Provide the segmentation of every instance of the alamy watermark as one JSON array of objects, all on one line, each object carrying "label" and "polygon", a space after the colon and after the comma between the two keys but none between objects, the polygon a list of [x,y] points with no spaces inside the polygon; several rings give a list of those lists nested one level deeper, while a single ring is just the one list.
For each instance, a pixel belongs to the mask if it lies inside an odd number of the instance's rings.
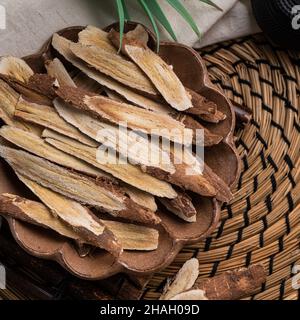
[{"label": "alamy watermark", "polygon": [[97,140],[101,145],[97,151],[97,162],[104,165],[118,165],[125,164],[140,165],[154,168],[158,168],[169,171],[172,166],[183,164],[186,171],[186,175],[197,175],[202,174],[204,167],[204,130],[200,129],[196,130],[185,129],[181,130],[175,129],[170,130],[166,129],[155,129],[150,132],[145,133],[141,132],[137,133],[127,128],[127,122],[120,122],[118,127],[109,126],[97,132]]},{"label": "alamy watermark", "polygon": [[6,28],[6,8],[2,5],[0,5],[0,30],[5,30]]},{"label": "alamy watermark", "polygon": [[299,30],[300,28],[300,5],[297,5],[293,6],[293,7],[291,12],[293,17],[292,20],[292,28],[295,30]]}]

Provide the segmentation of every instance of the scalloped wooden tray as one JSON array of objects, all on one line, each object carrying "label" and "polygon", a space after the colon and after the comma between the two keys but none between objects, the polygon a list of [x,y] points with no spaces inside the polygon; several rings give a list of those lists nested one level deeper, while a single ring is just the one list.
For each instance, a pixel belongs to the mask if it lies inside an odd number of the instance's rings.
[{"label": "scalloped wooden tray", "polygon": [[[77,277],[90,280],[98,280],[107,278],[118,273],[124,273],[136,275],[147,274],[159,271],[170,264],[184,245],[195,243],[208,237],[215,229],[219,221],[221,203],[213,199],[205,198],[198,196],[195,205],[198,211],[197,222],[192,224],[185,223],[172,214],[160,209],[158,213],[162,220],[162,224],[158,228],[160,233],[158,250],[150,252],[124,252],[121,257],[121,261],[117,261],[108,253],[102,250],[96,250],[91,254],[81,258],[73,243],[49,230],[42,229],[13,219],[8,219],[11,231],[18,244],[31,255],[42,258],[56,261],[67,270]],[[240,160],[234,145],[233,136],[235,125],[235,116],[232,106],[224,94],[216,89],[214,85],[210,82],[206,68],[199,54],[189,47],[177,43],[161,42],[159,55],[168,63],[173,66],[176,73],[186,86],[200,93],[216,103],[221,111],[227,115],[227,119],[220,124],[208,126],[211,131],[225,136],[223,142],[216,146],[205,149],[205,162],[231,187],[235,184],[240,173]],[[18,180],[13,172],[2,160],[0,166],[0,193],[9,192],[34,199],[33,195]],[[65,62],[63,58],[53,49],[49,40],[39,53],[24,58],[34,71],[40,73],[45,73],[44,64],[45,60],[56,56]],[[78,34],[84,27],[73,27],[60,30],[59,34],[73,41],[77,41]],[[155,49],[155,36],[148,30],[150,37],[149,46]],[[127,23],[125,31],[133,29],[137,23]],[[117,29],[119,25],[115,24],[106,28],[107,31],[113,27]],[[67,67],[72,68],[68,62]]]}]

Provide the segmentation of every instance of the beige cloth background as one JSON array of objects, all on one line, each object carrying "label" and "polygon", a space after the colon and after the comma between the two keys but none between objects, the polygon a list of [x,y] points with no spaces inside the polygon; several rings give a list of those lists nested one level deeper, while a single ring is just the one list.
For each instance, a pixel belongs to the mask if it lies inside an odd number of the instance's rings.
[{"label": "beige cloth background", "polygon": [[[4,55],[9,54],[18,56],[22,56],[36,52],[45,41],[50,37],[53,32],[65,27],[75,25],[84,25],[91,24],[102,27],[111,23],[117,20],[117,16],[115,8],[115,0],[1,0],[0,4],[6,8],[7,23],[6,30],[0,30],[0,55]],[[258,30],[249,8],[249,0],[213,0],[225,10],[222,12],[199,2],[199,0],[183,0],[185,6],[189,9],[204,35],[199,43],[197,37],[173,8],[168,4],[166,0],[159,0],[172,24],[172,25],[178,36],[179,41],[192,46],[199,47],[223,40],[255,32]],[[146,21],[140,7],[132,0],[126,0],[130,8],[131,16],[132,20],[140,21],[149,25]],[[166,39],[168,38],[167,34],[162,29],[162,37]]]}]

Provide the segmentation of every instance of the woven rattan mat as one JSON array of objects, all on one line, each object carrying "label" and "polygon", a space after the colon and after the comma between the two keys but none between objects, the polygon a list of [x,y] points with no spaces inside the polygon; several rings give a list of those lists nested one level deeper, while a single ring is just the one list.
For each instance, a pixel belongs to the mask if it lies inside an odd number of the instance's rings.
[{"label": "woven rattan mat", "polygon": [[228,97],[239,103],[247,106],[253,110],[253,119],[250,124],[236,132],[236,141],[243,164],[242,174],[238,184],[234,191],[234,201],[222,209],[222,219],[218,228],[213,235],[205,241],[185,248],[178,256],[173,264],[165,270],[154,275],[143,295],[144,299],[158,299],[167,277],[174,275],[186,260],[196,256],[199,260],[201,277],[206,278],[234,268],[247,266],[253,263],[263,263],[268,274],[266,283],[248,299],[262,300],[279,299],[299,299],[299,292],[292,287],[293,267],[300,263],[300,143],[299,108],[300,58],[300,53],[290,52],[273,48],[261,34],[225,43],[204,49],[201,53],[206,63],[213,83],[224,90]]}]

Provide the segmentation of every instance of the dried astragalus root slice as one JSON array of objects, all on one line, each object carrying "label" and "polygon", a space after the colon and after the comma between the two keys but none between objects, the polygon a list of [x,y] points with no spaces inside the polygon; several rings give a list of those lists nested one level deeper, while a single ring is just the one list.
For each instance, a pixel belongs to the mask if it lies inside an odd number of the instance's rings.
[{"label": "dried astragalus root slice", "polygon": [[72,79],[65,68],[63,64],[58,58],[53,58],[55,59],[46,61],[45,66],[47,70],[48,75],[56,79],[59,83],[59,85],[74,87],[76,87],[76,86]]},{"label": "dried astragalus root slice", "polygon": [[147,192],[143,191],[131,186],[122,184],[123,187],[126,193],[133,201],[141,206],[149,209],[154,212],[158,211],[157,210],[157,204],[156,204],[154,196]]},{"label": "dried astragalus root slice", "polygon": [[26,83],[29,79],[34,73],[33,71],[25,61],[19,58],[18,58],[11,56],[5,56],[0,58],[0,74],[2,74],[16,79],[19,81]]},{"label": "dried astragalus root slice", "polygon": [[85,46],[79,43],[71,43],[70,46],[72,53],[90,66],[101,72],[126,85],[134,89],[149,95],[156,96],[158,95],[157,91],[154,87],[150,81],[135,64],[130,61],[126,60],[119,55],[108,52],[98,47],[94,46]]},{"label": "dried astragalus root slice", "polygon": [[[191,150],[185,148],[183,155],[182,155],[180,147],[177,146],[170,149],[170,153],[172,156],[172,160],[175,165],[175,173],[166,177],[165,177],[167,181],[185,189],[192,191],[200,195],[205,196],[215,196],[219,200],[225,202],[229,202],[232,198],[232,194],[230,189],[226,183],[217,175],[213,171],[211,168],[204,163],[202,164],[200,160],[195,156]],[[146,171],[148,172],[148,168]]]},{"label": "dried astragalus root slice", "polygon": [[46,142],[58,149],[78,158],[108,173],[126,183],[136,188],[160,197],[172,198],[176,197],[176,193],[172,186],[166,182],[161,181],[141,171],[140,168],[129,163],[119,165],[117,157],[110,153],[111,158],[109,158],[109,153],[106,151],[106,157],[107,161],[98,161],[97,156],[97,148],[90,147],[86,146],[79,142],[49,130],[45,130],[42,135],[46,140]]},{"label": "dried astragalus root slice", "polygon": [[[151,80],[154,85],[168,103],[175,109],[181,111],[187,110],[193,107],[190,94],[187,91],[171,67],[155,53],[147,47],[148,39],[148,34],[142,26],[138,25],[135,30],[129,32],[125,35],[123,40],[122,51],[140,67]],[[115,46],[119,46],[119,41],[120,37],[118,32],[111,30],[109,37]]]},{"label": "dried astragalus root slice", "polygon": [[99,145],[94,141],[88,137],[84,135],[77,129],[68,123],[59,116],[54,108],[44,105],[42,105],[26,101],[21,97],[18,102],[15,109],[15,116],[20,119],[32,123],[51,129],[65,135],[73,138],[87,145],[95,147]]},{"label": "dried astragalus root slice", "polygon": [[248,268],[242,268],[231,271],[228,271],[212,278],[204,279],[199,279],[196,283],[193,289],[199,289],[204,291],[206,297],[210,300],[237,300],[250,295],[264,283],[266,279],[266,275],[263,265],[252,265]]},{"label": "dried astragalus root slice", "polygon": [[63,168],[41,158],[31,155],[26,152],[1,146],[0,149],[0,156],[6,160],[18,174],[39,184],[44,187],[81,203],[89,205],[98,209],[109,213],[114,216],[139,222],[151,224],[156,224],[160,223],[160,219],[156,216],[154,212],[142,207],[135,203],[121,191],[119,186],[117,186],[103,178],[95,180],[90,178]]},{"label": "dried astragalus root slice", "polygon": [[[223,137],[212,133],[192,117],[189,115],[177,112],[173,109],[168,106],[168,105],[156,102],[146,97],[144,97],[136,93],[125,87],[120,89],[120,85],[110,86],[110,85],[114,80],[109,79],[108,81],[104,81],[102,82],[104,86],[110,87],[115,89],[115,92],[111,89],[104,89],[108,97],[119,102],[130,102],[144,109],[159,113],[165,114],[170,116],[176,120],[184,124],[185,128],[192,129],[194,134],[193,143],[206,146],[212,146],[218,144],[222,141]],[[198,135],[197,130],[203,130],[204,136],[204,142],[197,140]]]},{"label": "dried astragalus root slice", "polygon": [[8,216],[18,220],[24,221],[33,224],[46,228],[49,228],[55,231],[61,235],[82,242],[80,235],[76,233],[73,229],[65,224],[62,220],[57,218],[46,206],[41,203],[23,198],[16,195],[8,194],[2,194],[0,197],[0,214],[4,216]]},{"label": "dried astragalus root slice", "polygon": [[140,107],[144,109],[159,113],[173,115],[177,112],[166,104],[155,101],[149,98],[139,94],[135,92],[129,88],[106,76],[99,73],[97,77],[97,81],[103,85],[106,88],[105,91],[110,98],[120,102],[128,102]]},{"label": "dried astragalus root slice", "polygon": [[160,300],[169,300],[179,294],[192,288],[199,275],[199,261],[195,258],[194,258],[185,262],[185,263],[176,275],[174,279],[168,282],[164,289],[164,291],[161,297],[160,296]]},{"label": "dried astragalus root slice", "polygon": [[15,108],[18,102],[19,96],[19,94],[14,90],[4,81],[0,79],[0,98],[1,102],[0,109],[0,117],[6,124],[10,125],[14,125],[18,127],[23,127],[23,124],[14,119]]},{"label": "dried astragalus root slice", "polygon": [[89,243],[106,250],[113,254],[114,256],[118,256],[122,253],[122,249],[116,238],[112,233],[91,211],[80,204],[44,187],[33,181],[17,173],[18,177],[53,213],[57,217],[63,221]]},{"label": "dried astragalus root slice", "polygon": [[191,129],[187,129],[182,123],[165,114],[152,112],[126,103],[121,103],[106,97],[98,95],[94,95],[81,89],[68,87],[60,87],[56,92],[58,96],[66,102],[79,109],[87,111],[93,116],[101,120],[106,120],[114,124],[125,123],[130,129],[144,133],[149,135],[154,134],[178,143],[183,144],[186,140],[190,145],[193,140],[193,132]]},{"label": "dried astragalus root slice", "polygon": [[33,133],[39,135],[41,134],[41,129],[37,126],[15,118],[15,113],[17,104],[19,100],[20,95],[13,89],[4,81],[0,79],[0,102],[1,100],[0,108],[0,118],[5,124],[25,130]]},{"label": "dried astragalus root slice", "polygon": [[124,250],[139,251],[150,251],[158,249],[159,232],[154,229],[142,226],[137,225],[105,220],[100,221],[110,230],[111,230],[121,244]]},{"label": "dried astragalus root slice", "polygon": [[98,46],[102,48],[104,50],[117,55],[117,51],[108,38],[108,33],[96,27],[88,25],[83,31],[81,31],[78,35],[79,41],[82,45],[89,46]]}]

